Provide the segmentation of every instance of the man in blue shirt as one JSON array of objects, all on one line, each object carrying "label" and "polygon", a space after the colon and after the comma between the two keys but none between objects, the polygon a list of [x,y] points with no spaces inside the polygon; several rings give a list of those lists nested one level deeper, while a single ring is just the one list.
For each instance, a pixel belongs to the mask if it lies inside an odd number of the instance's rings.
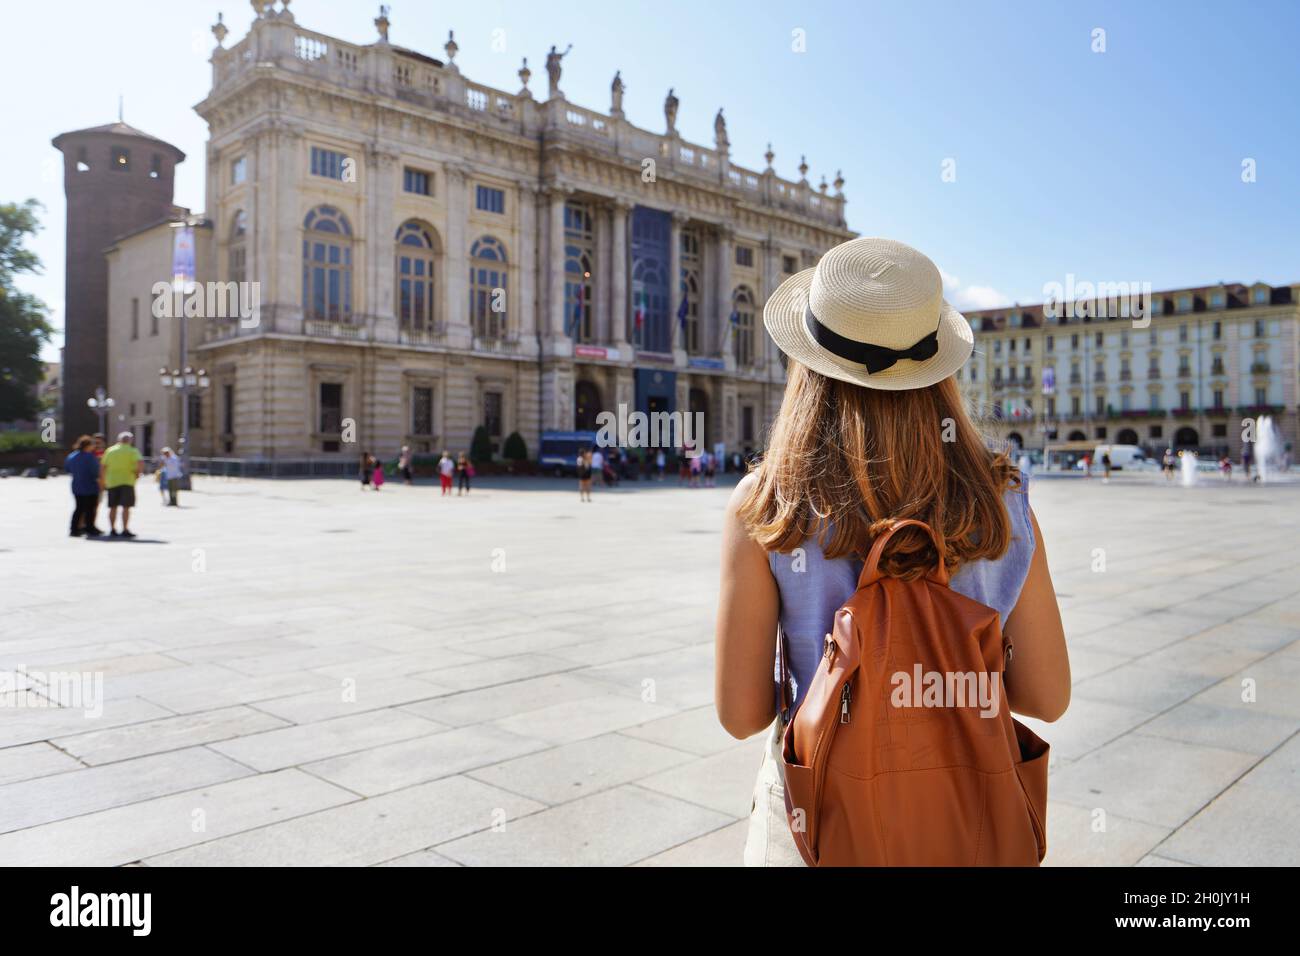
[{"label": "man in blue shirt", "polygon": [[94,439],[83,434],[77,441],[76,448],[65,460],[65,469],[71,477],[71,488],[75,503],[70,529],[70,536],[98,537],[102,532],[95,525],[99,491],[100,462],[92,450]]}]

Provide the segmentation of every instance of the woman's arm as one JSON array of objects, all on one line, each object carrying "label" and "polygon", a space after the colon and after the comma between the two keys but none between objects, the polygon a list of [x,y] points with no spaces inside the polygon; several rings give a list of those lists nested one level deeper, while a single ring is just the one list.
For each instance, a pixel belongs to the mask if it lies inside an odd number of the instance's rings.
[{"label": "woman's arm", "polygon": [[1013,644],[1012,660],[1006,669],[1005,682],[1009,703],[1013,712],[1047,721],[1055,721],[1064,713],[1070,701],[1071,680],[1068,656],[1059,609],[1049,571],[1043,538],[1032,509],[1030,513],[1036,545],[1029,573],[1016,605],[1008,617],[1004,631]]},{"label": "woman's arm", "polygon": [[715,705],[720,722],[727,731],[740,740],[765,730],[776,714],[774,671],[779,602],[777,584],[771,573],[766,552],[749,535],[737,512],[758,480],[752,473],[740,482],[728,503],[724,522],[721,567],[721,584],[715,631]]}]

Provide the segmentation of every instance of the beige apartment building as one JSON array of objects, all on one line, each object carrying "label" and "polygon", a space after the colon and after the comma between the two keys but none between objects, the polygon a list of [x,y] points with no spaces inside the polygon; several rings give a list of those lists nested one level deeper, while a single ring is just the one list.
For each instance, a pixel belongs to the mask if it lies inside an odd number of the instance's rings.
[{"label": "beige apartment building", "polygon": [[966,313],[975,331],[976,353],[960,374],[963,390],[994,436],[1030,449],[1065,441],[1137,444],[1156,454],[1171,446],[1240,457],[1245,420],[1272,415],[1284,442],[1296,446],[1300,372],[1300,283],[1284,286],[1233,283],[1152,293],[1152,315],[1134,318],[1139,309],[1125,301],[1070,302],[1045,310],[1041,304]]},{"label": "beige apartment building", "polygon": [[[213,89],[196,108],[208,125],[206,194],[197,261],[198,281],[254,283],[261,303],[257,325],[210,317],[192,326],[190,363],[212,377],[192,414],[191,454],[248,459],[349,459],[362,447],[389,455],[404,443],[419,451],[468,449],[474,429],[484,425],[496,450],[517,430],[534,458],[543,430],[592,430],[601,410],[705,412],[705,444],[743,452],[761,447],[763,426],[778,409],[785,377],[778,352],[761,329],[761,303],[786,276],[815,263],[822,251],[855,235],[845,227],[843,180],[812,186],[802,161],[798,182],[777,176],[770,147],[761,171],[731,161],[725,117],[718,111],[712,148],[683,141],[675,127],[679,103],[669,90],[660,133],[633,126],[624,117],[622,77],[615,75],[608,112],[570,104],[560,87],[564,54],[551,50],[540,79],[524,63],[514,93],[482,86],[461,75],[450,37],[443,61],[390,43],[387,16],[376,19],[377,41],[362,46],[310,31],[270,3],[254,3],[259,15],[243,40],[213,52]],[[111,254],[115,397],[161,423],[155,359],[130,359],[134,318],[152,282],[169,271],[161,226],[122,240]],[[171,436],[178,418],[153,427]]]}]

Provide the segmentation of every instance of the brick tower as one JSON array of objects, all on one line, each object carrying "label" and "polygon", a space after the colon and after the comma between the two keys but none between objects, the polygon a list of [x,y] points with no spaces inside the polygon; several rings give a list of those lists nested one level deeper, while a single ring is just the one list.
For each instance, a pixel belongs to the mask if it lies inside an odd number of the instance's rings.
[{"label": "brick tower", "polygon": [[168,217],[172,211],[174,167],[186,157],[178,148],[120,122],[61,134],[51,141],[64,155],[66,205],[65,342],[63,353],[63,438],[97,430],[99,420],[86,403],[97,387],[107,385],[107,268],[103,253],[116,237]]}]

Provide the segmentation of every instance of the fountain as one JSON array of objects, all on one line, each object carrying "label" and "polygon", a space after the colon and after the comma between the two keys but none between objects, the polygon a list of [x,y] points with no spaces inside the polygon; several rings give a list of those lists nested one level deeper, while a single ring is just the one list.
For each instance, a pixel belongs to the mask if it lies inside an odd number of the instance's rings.
[{"label": "fountain", "polygon": [[1198,461],[1195,451],[1190,449],[1184,449],[1179,452],[1181,479],[1181,484],[1185,487],[1190,487],[1196,484]]},{"label": "fountain", "polygon": [[1259,418],[1256,425],[1256,436],[1254,456],[1257,469],[1258,481],[1265,482],[1276,476],[1280,468],[1282,453],[1282,444],[1280,431],[1272,416],[1266,415]]}]

